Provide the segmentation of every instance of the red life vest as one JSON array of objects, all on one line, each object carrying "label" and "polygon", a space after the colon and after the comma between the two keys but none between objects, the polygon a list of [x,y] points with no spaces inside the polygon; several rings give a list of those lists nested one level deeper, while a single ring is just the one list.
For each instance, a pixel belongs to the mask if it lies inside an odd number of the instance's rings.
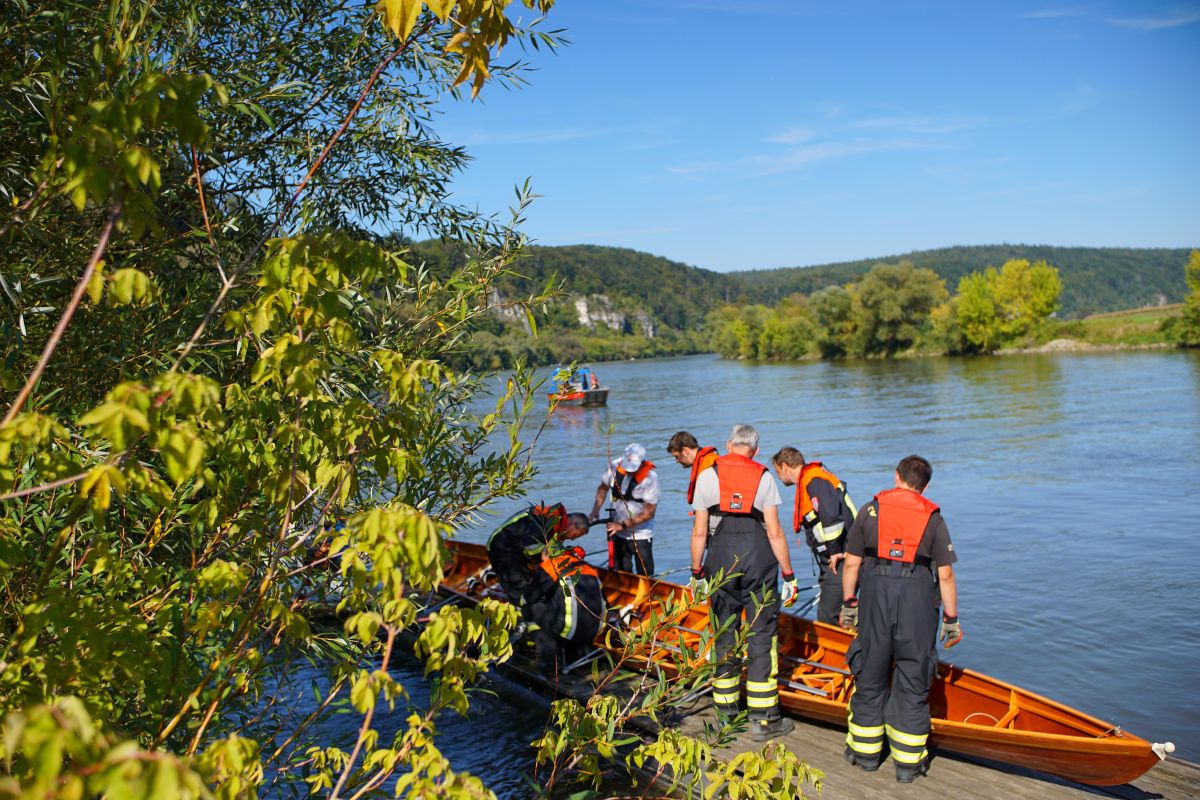
[{"label": "red life vest", "polygon": [[692,464],[689,484],[687,492],[687,502],[690,506],[693,502],[694,498],[695,484],[700,473],[717,461],[718,453],[715,447],[707,446],[699,449]]},{"label": "red life vest", "polygon": [[910,564],[916,562],[917,552],[930,518],[940,508],[916,491],[904,488],[896,488],[879,493],[875,496],[878,506],[878,536],[876,548],[876,557]]},{"label": "red life vest", "polygon": [[727,516],[753,516],[758,519],[762,519],[762,511],[754,509],[753,505],[763,474],[767,471],[766,467],[743,455],[732,453],[717,457],[714,465],[717,471],[720,496],[720,503],[709,508],[709,512]]},{"label": "red life vest", "polygon": [[[615,471],[614,479],[611,487],[613,500],[634,500],[632,494],[638,484],[645,480],[651,470],[655,469],[655,465],[651,461],[645,460],[636,472],[631,473],[618,465]],[[627,475],[632,475],[632,481],[627,490],[622,490],[623,478]]]},{"label": "red life vest", "polygon": [[[836,476],[823,467],[822,463],[818,461],[805,463],[796,479],[796,493],[794,506],[793,527],[795,533],[799,533],[806,522],[815,522],[815,508],[808,490],[808,485],[813,479],[820,478],[825,480],[844,493],[844,487]],[[809,516],[813,515],[810,521]]]},{"label": "red life vest", "polygon": [[593,566],[583,560],[582,549],[577,547],[570,547],[554,556],[548,552],[543,556],[540,566],[556,583],[565,578],[584,576],[599,578],[599,571]]}]

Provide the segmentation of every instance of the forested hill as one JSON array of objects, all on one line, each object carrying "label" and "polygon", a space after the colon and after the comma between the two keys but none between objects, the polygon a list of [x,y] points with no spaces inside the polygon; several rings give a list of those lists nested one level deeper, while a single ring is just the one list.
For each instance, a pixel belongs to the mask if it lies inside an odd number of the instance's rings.
[{"label": "forested hill", "polygon": [[1080,317],[1095,313],[1181,301],[1186,293],[1184,270],[1190,249],[1146,249],[1063,247],[1026,245],[985,245],[952,247],[863,260],[807,267],[781,268],[730,273],[742,286],[748,302],[772,305],[792,293],[809,294],[824,287],[855,281],[878,263],[907,260],[919,267],[927,267],[940,274],[953,294],[960,278],[969,273],[981,271],[990,266],[999,267],[1011,259],[1044,260],[1059,270],[1063,284],[1060,315],[1066,317]]},{"label": "forested hill", "polygon": [[[915,266],[931,268],[943,278],[952,294],[962,276],[1015,259],[1044,260],[1059,270],[1063,285],[1060,316],[1071,318],[1096,313],[1181,301],[1186,293],[1184,271],[1189,249],[1134,249],[1005,245],[961,246],[817,266],[718,273],[630,249],[590,245],[557,246],[533,246],[515,266],[517,276],[499,280],[496,288],[506,297],[520,296],[543,288],[557,274],[566,296],[552,307],[546,323],[553,330],[577,325],[578,301],[586,301],[589,315],[598,320],[608,314],[608,327],[632,332],[632,328],[653,324],[659,332],[699,330],[707,313],[722,304],[746,302],[772,306],[792,293],[810,294],[824,287],[854,282],[877,264],[910,260]],[[462,255],[433,240],[415,245],[425,262],[438,271],[447,270]]]},{"label": "forested hill", "polygon": [[[599,305],[630,315],[646,312],[656,324],[680,331],[697,329],[708,312],[719,305],[738,301],[744,289],[734,276],[694,267],[631,249],[589,245],[557,246],[534,246],[513,266],[517,276],[504,277],[496,285],[500,292],[509,297],[525,295],[544,287],[556,274],[566,294],[573,298],[604,298],[607,302],[591,304],[594,310]],[[436,243],[427,241],[417,245],[418,251],[435,270],[457,257]]]}]

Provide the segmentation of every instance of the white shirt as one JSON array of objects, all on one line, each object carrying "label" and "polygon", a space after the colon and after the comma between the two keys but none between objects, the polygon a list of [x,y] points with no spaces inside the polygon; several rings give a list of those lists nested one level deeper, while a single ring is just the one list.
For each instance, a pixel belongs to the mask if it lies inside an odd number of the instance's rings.
[{"label": "white shirt", "polygon": [[[610,497],[612,505],[614,522],[622,523],[643,512],[645,504],[659,504],[661,491],[656,469],[651,469],[643,481],[632,490],[632,500],[615,500]],[[653,517],[637,525],[633,531],[626,530],[618,531],[615,536],[621,538],[640,540],[650,540],[653,534]],[[617,475],[616,469],[620,462],[618,458],[612,462],[602,479],[603,484],[611,487]],[[628,493],[628,488],[633,482],[632,475],[627,474],[622,477],[621,487],[624,493]]]},{"label": "white shirt", "polygon": [[[692,508],[697,511],[705,510],[720,503],[720,491],[716,469],[708,468],[701,472],[696,481]],[[752,507],[764,512],[768,507],[780,505],[782,501],[777,482],[768,469],[763,471]],[[721,517],[716,514],[709,514],[709,532],[714,532]]]}]

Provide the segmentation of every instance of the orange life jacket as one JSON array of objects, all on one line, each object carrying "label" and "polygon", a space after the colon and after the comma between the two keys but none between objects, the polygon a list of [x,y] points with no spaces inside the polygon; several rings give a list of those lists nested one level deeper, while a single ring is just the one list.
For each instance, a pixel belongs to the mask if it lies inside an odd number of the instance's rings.
[{"label": "orange life jacket", "polygon": [[[651,470],[655,469],[655,465],[651,461],[645,460],[636,472],[630,473],[622,467],[617,466],[612,486],[612,496],[614,500],[634,500],[632,494],[635,489],[648,475]],[[627,490],[622,490],[623,477],[632,474],[632,480]]]},{"label": "orange life jacket", "polygon": [[717,461],[718,453],[715,447],[707,446],[699,449],[692,464],[689,484],[687,492],[687,502],[690,506],[693,502],[694,498],[695,484],[700,473]]},{"label": "orange life jacket", "polygon": [[879,493],[875,496],[878,506],[878,536],[875,557],[906,563],[914,563],[917,558],[917,551],[930,518],[940,508],[916,491],[904,488],[896,488]]},{"label": "orange life jacket", "polygon": [[556,533],[560,533],[566,528],[567,514],[565,507],[561,503],[557,503],[552,506],[534,505],[530,512],[533,516],[543,520],[543,524],[547,526],[547,530]]},{"label": "orange life jacket", "polygon": [[845,488],[838,478],[824,467],[819,461],[805,463],[797,477],[793,521],[794,532],[798,534],[806,523],[816,522],[816,510],[808,490],[808,485],[813,479],[820,478],[825,480],[845,494]]},{"label": "orange life jacket", "polygon": [[547,552],[543,557],[540,566],[556,583],[565,578],[581,576],[590,576],[599,579],[599,571],[593,566],[583,560],[581,548],[572,547],[554,556]]},{"label": "orange life jacket", "polygon": [[761,510],[756,510],[753,505],[763,473],[767,471],[766,467],[745,456],[733,452],[716,458],[714,465],[717,471],[720,496],[719,504],[709,507],[709,512],[726,516],[751,516],[761,520],[763,515]]}]

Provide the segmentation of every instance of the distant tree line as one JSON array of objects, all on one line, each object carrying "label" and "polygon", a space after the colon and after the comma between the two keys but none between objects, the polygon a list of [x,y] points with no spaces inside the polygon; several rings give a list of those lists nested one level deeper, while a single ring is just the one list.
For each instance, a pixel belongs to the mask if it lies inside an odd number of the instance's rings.
[{"label": "distant tree line", "polygon": [[1060,271],[1063,287],[1059,300],[1059,317],[1078,318],[1092,314],[1182,301],[1187,289],[1180,281],[1179,267],[1188,257],[1188,249],[1059,247],[1019,245],[960,246],[921,251],[894,256],[815,266],[742,271],[735,273],[748,303],[771,305],[794,293],[810,295],[823,288],[858,281],[879,262],[895,263],[906,261],[931,269],[953,287],[967,274],[985,271],[988,266],[1019,260],[1055,264]]},{"label": "distant tree line", "polygon": [[916,267],[909,261],[876,265],[857,282],[820,289],[811,295],[793,294],[773,307],[758,304],[726,305],[708,315],[709,336],[719,353],[727,357],[758,359],[783,359],[861,357],[889,357],[912,349],[943,353],[991,352],[1016,342],[1037,329],[1056,309],[1062,286],[1057,269],[1043,262],[1012,260],[1000,267],[969,274],[959,280],[955,297],[951,297],[942,278],[929,269]]},{"label": "distant tree line", "polygon": [[[654,357],[717,351],[732,357],[764,359],[879,357],[914,349],[924,352],[977,353],[1034,342],[1062,326],[1061,337],[1078,337],[1078,329],[1046,319],[1068,320],[1089,314],[1182,301],[1187,289],[1178,269],[1189,251],[1175,249],[1064,248],[1017,245],[958,247],[924,251],[884,262],[861,261],[815,267],[716,273],[625,248],[580,245],[560,247],[531,247],[493,287],[500,299],[546,292],[552,294],[532,319],[496,316],[472,342],[449,356],[455,365],[486,369],[509,368],[522,360],[533,364]],[[431,240],[411,245],[433,277],[448,276],[470,260],[464,244]],[[581,323],[576,301],[600,298],[627,321],[614,329],[602,322]],[[1173,319],[1160,339],[1180,340]],[[634,323],[635,318],[652,322],[653,335]]]}]

